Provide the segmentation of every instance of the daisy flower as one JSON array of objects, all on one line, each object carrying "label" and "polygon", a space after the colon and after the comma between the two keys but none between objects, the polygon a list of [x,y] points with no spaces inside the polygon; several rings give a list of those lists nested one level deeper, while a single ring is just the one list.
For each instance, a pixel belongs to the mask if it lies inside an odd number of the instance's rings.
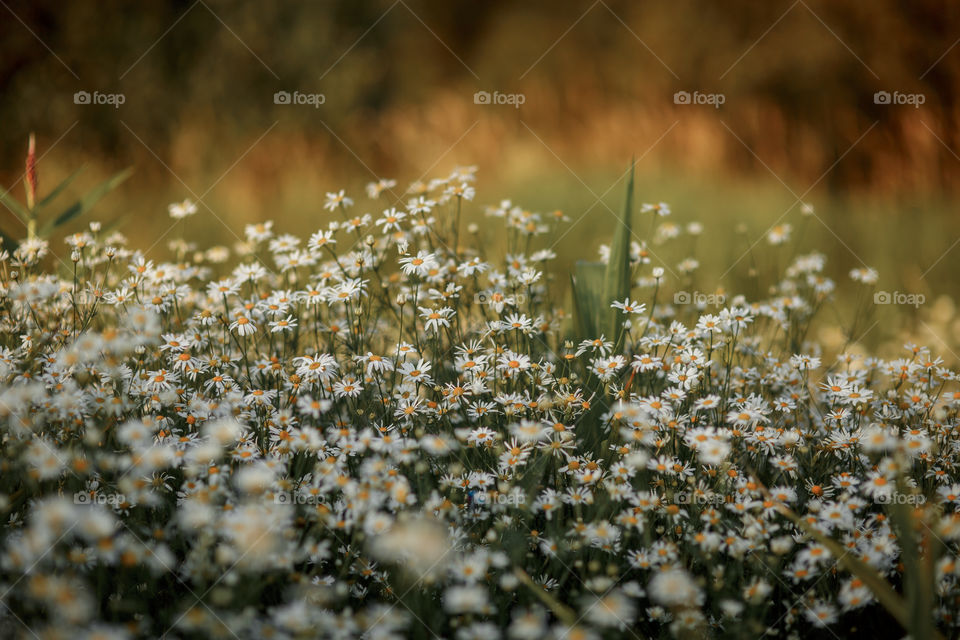
[{"label": "daisy flower", "polygon": [[325,201],[323,208],[331,212],[339,208],[346,208],[353,205],[353,200],[346,196],[344,190],[340,190],[339,192],[326,192]]},{"label": "daisy flower", "polygon": [[239,336],[246,336],[254,334],[257,329],[256,325],[247,317],[243,315],[239,315],[230,325],[231,331],[235,331]]}]

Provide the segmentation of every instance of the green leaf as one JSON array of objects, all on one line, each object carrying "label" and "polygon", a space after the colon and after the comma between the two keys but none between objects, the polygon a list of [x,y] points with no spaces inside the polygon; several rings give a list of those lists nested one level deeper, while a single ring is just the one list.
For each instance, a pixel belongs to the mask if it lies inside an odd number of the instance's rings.
[{"label": "green leaf", "polygon": [[599,338],[601,335],[614,342],[616,350],[621,347],[624,339],[622,314],[611,306],[612,302],[629,297],[631,285],[630,248],[634,183],[634,166],[631,165],[623,217],[616,227],[610,247],[609,263],[578,261],[575,265],[572,279],[572,310],[573,330],[579,340]]},{"label": "green leaf", "polygon": [[30,217],[30,214],[26,207],[19,202],[7,192],[0,193],[0,202],[13,212],[20,220],[25,225]]},{"label": "green leaf", "polygon": [[[780,511],[812,538],[826,547],[842,566],[862,581],[888,613],[896,619],[906,631],[913,633],[912,625],[914,621],[907,602],[893,588],[876,569],[861,560],[835,540],[828,537],[802,519],[794,512],[787,507],[780,505]],[[931,634],[923,637],[942,639],[942,635],[934,629]]]},{"label": "green leaf", "polygon": [[624,214],[616,228],[610,247],[609,260],[604,274],[601,316],[604,320],[604,332],[614,343],[614,351],[619,351],[623,343],[623,314],[618,310],[609,306],[615,301],[629,297],[631,285],[630,278],[630,251],[634,182],[634,163],[630,168],[630,173],[624,207]]},{"label": "green leaf", "polygon": [[575,611],[572,610],[557,599],[540,585],[534,582],[526,572],[518,566],[515,566],[514,573],[520,581],[523,584],[542,602],[550,609],[559,620],[569,628],[575,627],[579,621]]},{"label": "green leaf", "polygon": [[574,316],[575,330],[579,340],[599,338],[601,329],[600,301],[604,277],[604,264],[597,262],[578,261],[574,266],[573,287]]},{"label": "green leaf", "polygon": [[[935,592],[936,584],[934,566],[939,550],[939,545],[931,543],[930,536],[926,535],[926,554],[922,553],[917,537],[917,526],[923,521],[915,517],[913,505],[895,501],[888,509],[893,523],[898,531],[897,540],[901,548],[901,561],[904,566],[904,589],[906,596],[909,618],[907,629],[911,637],[918,638],[933,637],[935,630],[932,613],[934,609],[936,600]],[[897,490],[902,495],[919,495],[911,493],[903,478],[897,478]]]},{"label": "green leaf", "polygon": [[40,235],[47,236],[57,228],[90,210],[96,202],[127,179],[132,174],[132,168],[128,168],[101,183],[89,191],[78,201],[69,207],[53,220],[47,223],[41,230]]},{"label": "green leaf", "polygon": [[40,210],[49,204],[65,190],[82,171],[83,167],[82,166],[75,171],[62,181],[45,197],[35,206],[35,210]]}]

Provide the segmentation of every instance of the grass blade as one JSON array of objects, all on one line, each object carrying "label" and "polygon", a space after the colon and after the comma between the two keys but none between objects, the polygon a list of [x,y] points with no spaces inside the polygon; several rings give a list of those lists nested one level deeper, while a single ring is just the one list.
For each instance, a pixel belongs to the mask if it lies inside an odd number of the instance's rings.
[{"label": "grass blade", "polygon": [[[812,538],[826,547],[842,566],[862,581],[867,588],[871,591],[878,601],[901,625],[906,630],[911,631],[912,617],[908,604],[901,595],[897,593],[876,569],[854,556],[838,542],[826,536],[803,520],[791,510],[785,507],[781,507],[781,512]],[[942,636],[934,629],[932,635],[925,636],[942,640]]]},{"label": "grass blade", "polygon": [[618,310],[610,306],[612,302],[629,297],[631,285],[630,278],[630,247],[634,183],[634,165],[631,164],[622,220],[616,227],[610,247],[609,259],[604,276],[601,314],[604,319],[604,332],[614,343],[614,350],[619,351],[623,342],[623,314]]},{"label": "grass blade", "polygon": [[575,266],[573,280],[573,291],[575,324],[579,340],[598,338],[603,329],[601,322],[602,314],[601,302],[604,277],[604,264],[597,262],[578,261]]},{"label": "grass blade", "polygon": [[5,206],[25,224],[30,217],[29,211],[18,201],[8,193],[0,193],[0,202]]},{"label": "grass blade", "polygon": [[46,196],[36,205],[36,210],[41,210],[51,203],[55,199],[67,188],[82,171],[83,167],[82,166],[75,171],[62,181]]},{"label": "grass blade", "polygon": [[41,230],[41,236],[47,236],[57,228],[90,210],[100,199],[127,179],[132,173],[133,169],[131,167],[111,177],[98,185],[85,194],[81,199],[69,207],[54,219],[46,224]]}]

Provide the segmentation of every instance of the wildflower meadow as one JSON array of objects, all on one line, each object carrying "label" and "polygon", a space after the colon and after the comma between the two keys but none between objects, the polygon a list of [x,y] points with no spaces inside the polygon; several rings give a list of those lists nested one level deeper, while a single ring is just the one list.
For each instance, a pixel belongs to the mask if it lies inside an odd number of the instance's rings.
[{"label": "wildflower meadow", "polygon": [[[957,637],[959,604],[960,379],[934,346],[907,344],[890,360],[822,349],[809,329],[838,295],[873,302],[878,272],[862,267],[837,283],[827,276],[825,255],[793,244],[789,224],[770,231],[764,249],[782,256],[785,267],[766,297],[684,290],[683,274],[696,268],[696,255],[685,256],[678,275],[651,256],[711,230],[710,222],[673,226],[669,203],[645,202],[628,176],[618,221],[594,261],[559,270],[553,248],[571,222],[561,211],[536,213],[508,200],[485,206],[474,166],[404,188],[387,178],[369,184],[365,193],[330,192],[323,207],[330,221],[299,236],[275,232],[271,220],[247,225],[236,248],[214,247],[188,232],[198,205],[187,199],[166,210],[182,231],[173,260],[158,262],[97,221],[53,244],[52,230],[80,216],[127,175],[116,175],[57,217],[45,213],[58,193],[40,194],[32,147],[24,202],[4,196],[29,222],[27,234],[0,253],[0,621],[3,637],[69,638],[496,639]],[[490,229],[506,235],[497,245],[482,240]],[[484,224],[464,222],[466,212],[482,213]]]}]

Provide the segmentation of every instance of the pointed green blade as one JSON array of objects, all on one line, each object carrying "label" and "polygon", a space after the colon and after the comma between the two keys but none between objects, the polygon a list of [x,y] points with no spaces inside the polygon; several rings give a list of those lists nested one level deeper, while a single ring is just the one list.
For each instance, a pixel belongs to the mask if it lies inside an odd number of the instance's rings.
[{"label": "pointed green blade", "polygon": [[59,196],[74,180],[82,171],[83,167],[82,166],[75,171],[63,180],[46,196],[36,205],[35,210],[41,210]]},{"label": "pointed green blade", "polygon": [[47,236],[57,228],[90,210],[96,202],[123,182],[132,174],[133,169],[131,167],[111,177],[98,185],[85,194],[81,199],[69,207],[53,220],[46,224],[41,231],[41,236]]},{"label": "pointed green blade", "polygon": [[604,274],[604,264],[597,262],[577,261],[574,271],[573,291],[575,324],[579,340],[598,338],[603,330],[601,325],[602,293]]},{"label": "pointed green blade", "polygon": [[630,241],[632,233],[632,219],[634,180],[634,166],[632,162],[630,169],[623,215],[616,228],[610,247],[609,259],[604,276],[602,300],[602,314],[604,330],[608,338],[614,342],[615,350],[619,350],[623,341],[623,314],[610,306],[612,302],[629,297],[631,287],[630,276]]},{"label": "pointed green blade", "polygon": [[24,225],[30,217],[30,215],[27,209],[7,192],[0,192],[0,202],[12,212]]}]

